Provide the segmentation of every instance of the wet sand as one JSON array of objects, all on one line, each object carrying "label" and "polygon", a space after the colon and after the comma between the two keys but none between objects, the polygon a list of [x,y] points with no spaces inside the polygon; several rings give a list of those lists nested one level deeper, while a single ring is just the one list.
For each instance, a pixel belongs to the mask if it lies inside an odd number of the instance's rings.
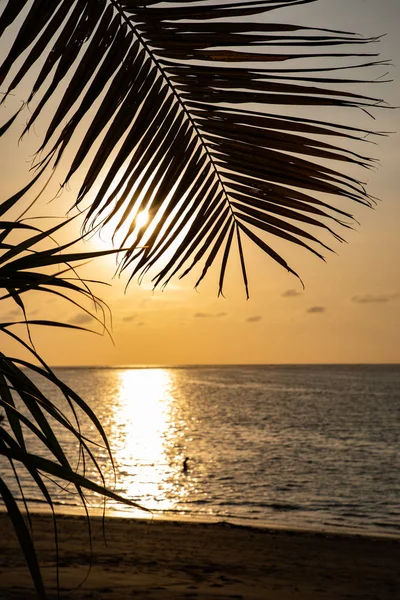
[{"label": "wet sand", "polygon": [[[236,526],[226,523],[200,523],[172,521],[113,518],[106,519],[106,546],[104,542],[101,518],[93,518],[93,549],[92,566],[88,575],[90,552],[85,519],[74,516],[59,516],[58,521],[60,553],[60,598],[108,600],[173,600],[184,599],[305,600],[394,600],[400,597],[400,540],[308,532],[300,532]],[[32,600],[35,596],[30,577],[7,516],[0,512],[0,599],[5,600]],[[57,597],[56,590],[54,540],[50,516],[38,513],[33,520],[35,542],[50,600]]]}]

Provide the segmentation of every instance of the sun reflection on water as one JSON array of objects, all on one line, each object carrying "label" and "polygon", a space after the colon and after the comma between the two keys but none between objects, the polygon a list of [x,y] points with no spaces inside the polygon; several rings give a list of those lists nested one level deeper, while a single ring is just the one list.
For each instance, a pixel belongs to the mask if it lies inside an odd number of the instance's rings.
[{"label": "sun reflection on water", "polygon": [[163,510],[173,510],[178,499],[182,500],[188,493],[189,482],[182,472],[183,450],[179,442],[180,434],[179,420],[172,391],[173,385],[171,373],[166,369],[133,369],[121,370],[118,374],[118,390],[113,404],[109,409],[113,412],[110,416],[110,439],[117,471],[117,486],[123,494],[147,507]]}]

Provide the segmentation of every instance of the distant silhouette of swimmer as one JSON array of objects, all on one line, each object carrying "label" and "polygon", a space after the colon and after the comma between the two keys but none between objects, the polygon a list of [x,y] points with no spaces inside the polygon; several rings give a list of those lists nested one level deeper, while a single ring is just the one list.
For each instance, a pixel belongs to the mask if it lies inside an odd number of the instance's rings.
[{"label": "distant silhouette of swimmer", "polygon": [[189,469],[188,464],[189,457],[186,457],[183,462],[183,467],[182,469],[184,473],[187,473]]}]

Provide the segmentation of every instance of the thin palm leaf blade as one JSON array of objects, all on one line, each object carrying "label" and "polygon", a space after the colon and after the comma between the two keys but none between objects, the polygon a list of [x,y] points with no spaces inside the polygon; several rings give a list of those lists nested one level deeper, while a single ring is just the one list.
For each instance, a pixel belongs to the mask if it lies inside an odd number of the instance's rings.
[{"label": "thin palm leaf blade", "polygon": [[[10,490],[0,476],[0,494],[2,497],[13,525],[15,531],[22,549],[39,599],[44,600],[47,598],[40,570],[35,550],[29,530]],[[3,445],[0,444],[0,451]]]}]

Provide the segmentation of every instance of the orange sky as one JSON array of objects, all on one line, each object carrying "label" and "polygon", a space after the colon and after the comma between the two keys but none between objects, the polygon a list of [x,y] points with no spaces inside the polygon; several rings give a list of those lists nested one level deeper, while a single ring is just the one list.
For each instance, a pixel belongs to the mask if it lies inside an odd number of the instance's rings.
[{"label": "orange sky", "polygon": [[[174,282],[163,292],[153,292],[149,277],[140,287],[133,281],[124,294],[126,279],[113,280],[111,288],[94,290],[110,304],[113,315],[113,345],[107,336],[100,337],[88,333],[36,330],[34,338],[38,349],[50,364],[69,365],[227,363],[329,363],[400,362],[400,238],[399,233],[400,211],[398,197],[399,183],[399,134],[383,139],[370,152],[382,161],[380,171],[361,173],[361,179],[368,181],[369,191],[383,200],[374,211],[361,207],[351,207],[362,226],[355,231],[344,232],[349,244],[330,243],[339,255],[330,255],[326,264],[304,251],[277,244],[292,267],[302,276],[307,288],[303,291],[299,282],[256,249],[249,246],[247,262],[250,278],[250,300],[246,301],[235,257],[231,262],[226,288],[226,299],[217,299],[218,273],[214,269],[196,292],[193,288],[195,277]],[[378,48],[384,57],[392,57],[395,65],[400,64],[397,24],[400,19],[398,0],[353,0],[350,8],[345,0],[330,2],[322,0],[315,5],[286,12],[285,19],[298,22],[313,18],[318,25],[360,31],[368,35],[388,32]],[[15,130],[2,141],[2,197],[6,198],[28,180],[29,159],[33,154],[39,138],[33,132],[17,149]],[[85,326],[91,325],[82,312],[50,298],[33,298],[28,302],[33,318],[61,318]],[[373,125],[367,116],[357,115],[357,124],[388,131],[399,131],[399,111],[379,111]],[[49,195],[40,201],[38,212],[61,215],[73,200],[73,189],[48,206]],[[372,94],[382,95],[393,105],[399,105],[400,80],[397,68],[392,68],[390,73],[398,82],[372,89]],[[114,270],[113,260],[109,258],[83,269],[88,276],[110,281]],[[3,303],[2,318],[13,317],[14,307]],[[12,101],[19,102],[18,96],[9,100],[4,110],[12,112]],[[104,243],[92,240],[88,248],[105,247]]]}]

